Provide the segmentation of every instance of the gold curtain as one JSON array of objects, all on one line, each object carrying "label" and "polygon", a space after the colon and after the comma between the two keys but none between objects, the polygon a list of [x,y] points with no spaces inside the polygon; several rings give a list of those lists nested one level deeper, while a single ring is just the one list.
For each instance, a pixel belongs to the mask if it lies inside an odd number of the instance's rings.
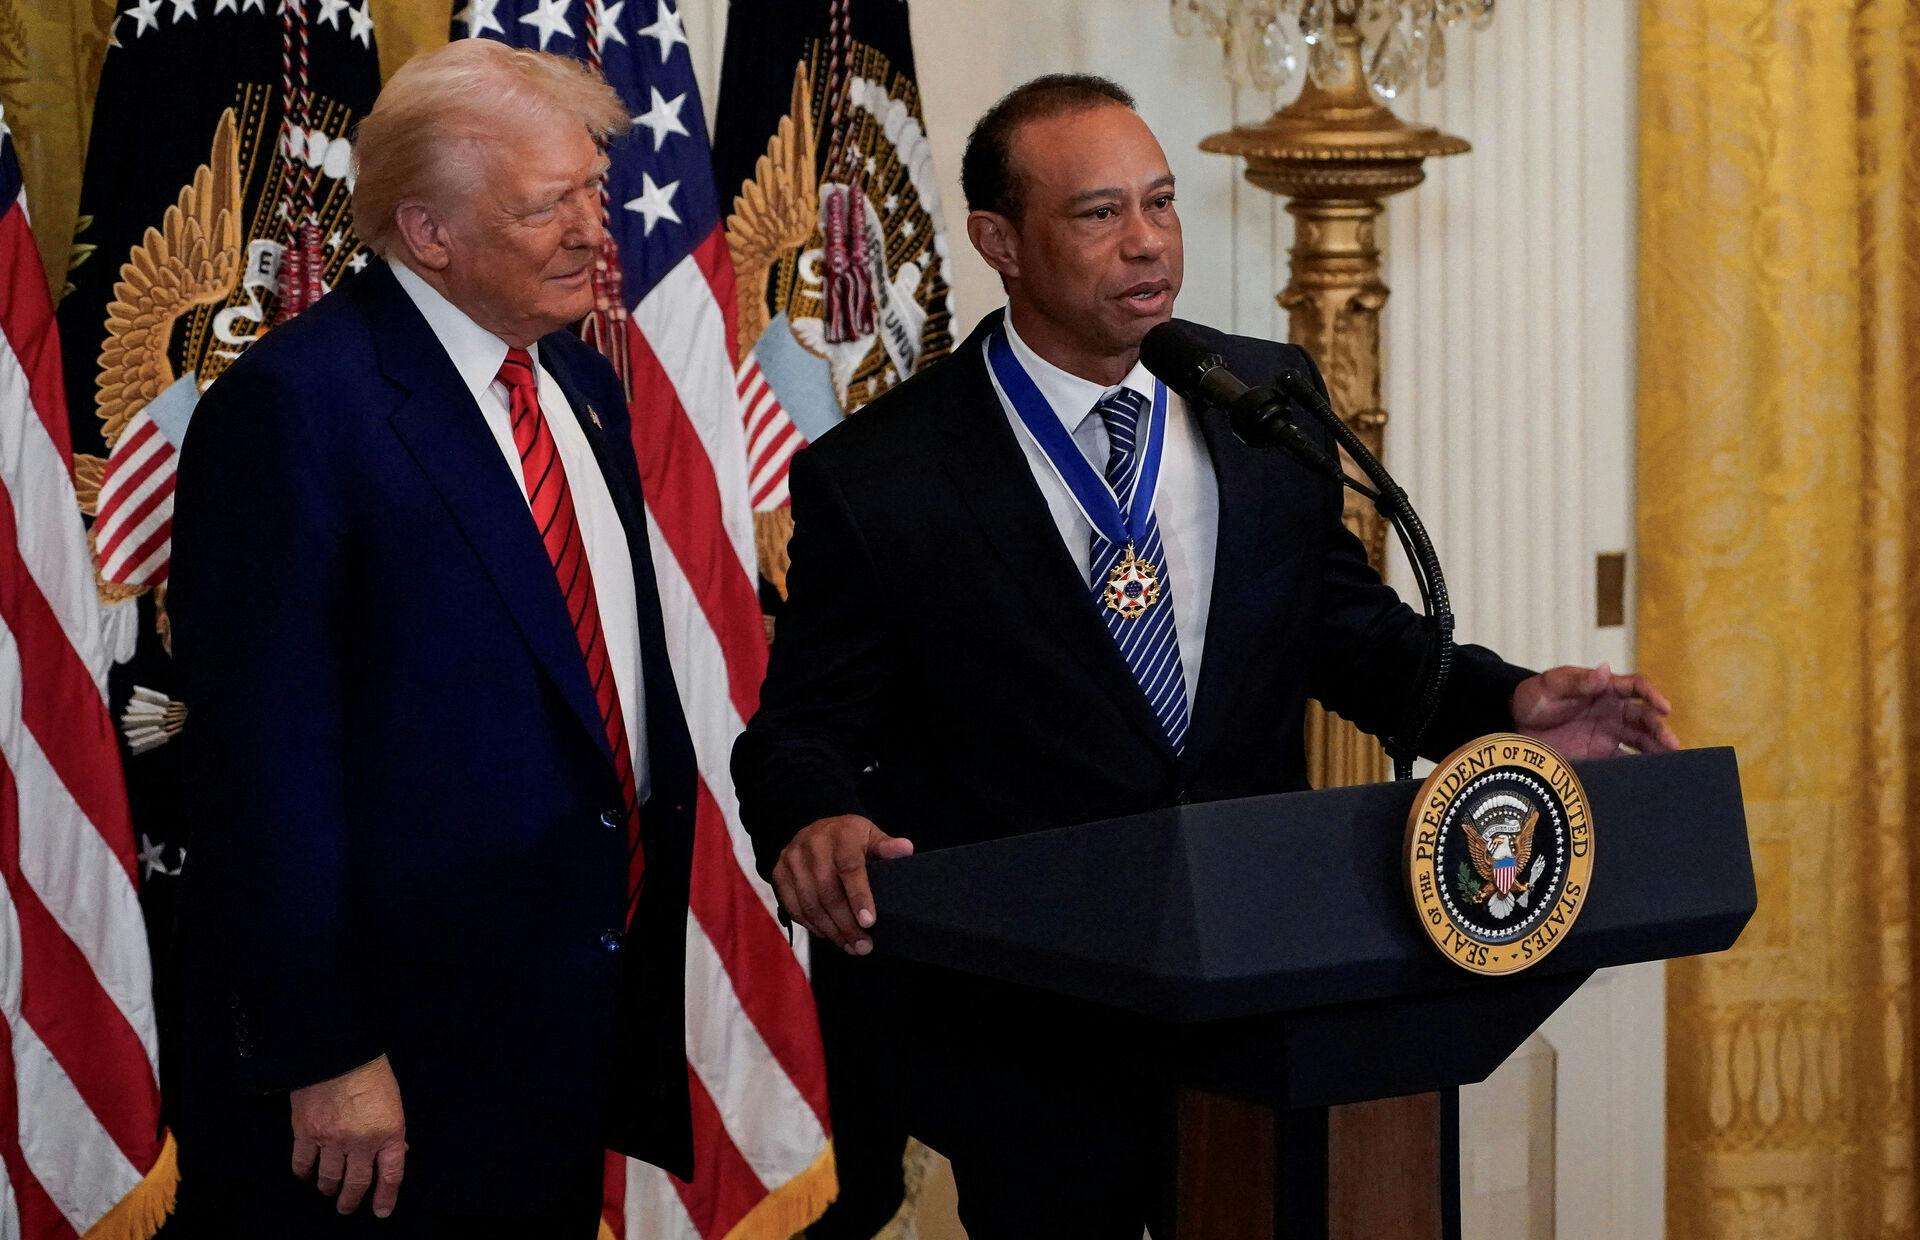
[{"label": "gold curtain", "polygon": [[[1639,507],[1641,664],[1673,693],[1683,740],[1738,747],[1758,881],[1759,911],[1734,951],[1674,964],[1669,970],[1669,1236],[1882,1240],[1917,1236],[1913,929],[1920,815],[1920,193],[1920,11],[1911,0],[1642,0]],[[1646,864],[1686,865],[1683,838]]]},{"label": "gold curtain", "polygon": [[[0,0],[0,101],[16,140],[37,244],[56,301],[65,286],[95,94],[115,6],[114,0]],[[412,0],[370,0],[383,80],[411,55],[446,42],[452,5]]]}]

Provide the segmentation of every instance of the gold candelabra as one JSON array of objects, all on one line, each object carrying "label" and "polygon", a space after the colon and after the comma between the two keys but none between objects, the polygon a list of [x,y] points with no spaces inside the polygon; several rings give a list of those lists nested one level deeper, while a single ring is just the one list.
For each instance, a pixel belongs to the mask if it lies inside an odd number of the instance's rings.
[{"label": "gold candelabra", "polygon": [[[1285,197],[1296,226],[1289,281],[1277,300],[1288,312],[1291,339],[1309,350],[1321,367],[1335,407],[1377,456],[1382,456],[1387,413],[1381,406],[1380,314],[1389,294],[1381,276],[1375,225],[1386,197],[1415,187],[1424,179],[1423,160],[1468,151],[1469,143],[1431,128],[1406,124],[1380,103],[1365,66],[1362,30],[1353,16],[1338,18],[1322,35],[1329,60],[1321,70],[1309,76],[1297,98],[1265,121],[1209,136],[1201,149],[1245,158],[1245,177],[1256,186]],[[1348,723],[1313,706],[1307,724],[1309,774],[1316,787],[1377,781],[1387,776],[1385,758],[1379,746]],[[1371,507],[1349,492],[1345,518],[1364,543],[1375,567],[1384,567],[1386,524]]]}]

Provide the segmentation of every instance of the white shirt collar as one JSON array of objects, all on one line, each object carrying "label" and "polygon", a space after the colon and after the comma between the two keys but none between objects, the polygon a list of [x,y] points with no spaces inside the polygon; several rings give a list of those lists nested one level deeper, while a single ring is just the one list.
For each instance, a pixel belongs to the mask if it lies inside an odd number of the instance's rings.
[{"label": "white shirt collar", "polygon": [[[479,324],[404,264],[392,262],[389,268],[410,297],[449,356],[478,404],[495,381],[509,350],[507,343]],[[537,368],[539,363],[537,342],[529,351]]]},{"label": "white shirt collar", "polygon": [[1013,324],[1010,310],[1002,315],[1006,334],[1014,355],[1038,388],[1069,433],[1074,433],[1101,400],[1123,387],[1140,393],[1151,406],[1155,391],[1155,378],[1140,361],[1115,387],[1105,387],[1064,370],[1041,357],[1021,338]]}]

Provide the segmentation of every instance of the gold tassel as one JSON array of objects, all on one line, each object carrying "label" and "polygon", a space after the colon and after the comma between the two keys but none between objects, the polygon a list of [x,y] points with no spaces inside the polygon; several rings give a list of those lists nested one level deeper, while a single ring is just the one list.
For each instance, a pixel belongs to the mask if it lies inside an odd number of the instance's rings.
[{"label": "gold tassel", "polygon": [[175,1206],[179,1175],[174,1138],[169,1133],[153,1166],[137,1186],[86,1231],[83,1240],[150,1240],[158,1231]]},{"label": "gold tassel", "polygon": [[830,1144],[807,1170],[771,1192],[728,1232],[725,1240],[789,1240],[819,1218],[839,1192],[832,1148]]},{"label": "gold tassel", "polygon": [[786,579],[790,564],[788,556],[788,544],[793,532],[791,506],[783,505],[777,508],[754,514],[758,566],[762,576],[773,584],[783,600],[787,596]]},{"label": "gold tassel", "polygon": [[617,1240],[610,1225],[604,1217],[600,1221],[598,1236],[598,1240]]}]

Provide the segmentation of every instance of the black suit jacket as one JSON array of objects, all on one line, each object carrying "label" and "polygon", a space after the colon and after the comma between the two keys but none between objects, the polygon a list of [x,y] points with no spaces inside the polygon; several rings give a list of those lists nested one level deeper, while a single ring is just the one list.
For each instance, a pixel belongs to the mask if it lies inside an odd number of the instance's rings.
[{"label": "black suit jacket", "polygon": [[[1108,632],[1056,528],[988,378],[980,344],[995,315],[950,357],[909,380],[796,456],[790,478],[795,523],[789,589],[759,710],[735,749],[734,772],[763,873],[799,828],[829,814],[862,813],[926,849],[1112,817],[1176,803],[1304,789],[1304,703],[1313,697],[1375,735],[1400,727],[1426,643],[1420,619],[1378,577],[1341,521],[1340,489],[1283,455],[1246,448],[1217,409],[1193,410],[1217,475],[1220,517],[1211,609],[1187,749],[1176,758]],[[1508,699],[1524,672],[1471,645],[1463,648],[1426,746],[1438,757],[1471,736],[1511,725]],[[1259,383],[1291,365],[1318,376],[1302,349],[1195,328],[1238,374]]]},{"label": "black suit jacket", "polygon": [[695,782],[693,754],[666,650],[625,400],[609,364],[566,332],[541,340],[540,359],[561,388],[590,442],[628,535],[641,632],[646,731],[653,792],[642,812],[648,882],[632,926],[626,926],[624,814],[602,722],[556,578],[515,477],[453,364],[389,269],[378,263],[249,351],[212,385],[194,414],[179,468],[169,613],[189,723],[182,732],[194,833],[186,866],[179,942],[183,983],[182,1161],[205,1174],[287,1177],[287,1092],[387,1053],[401,1088],[411,1146],[402,1200],[467,1211],[535,1209],[604,1142],[687,1175],[692,1152],[683,1029],[683,968]]},{"label": "black suit jacket", "polygon": [[[758,712],[735,747],[732,770],[763,874],[801,826],[832,814],[861,813],[924,850],[1115,817],[1169,805],[1305,789],[1304,706],[1313,697],[1374,734],[1397,731],[1410,704],[1426,641],[1421,621],[1379,578],[1342,522],[1340,488],[1285,456],[1242,445],[1217,409],[1192,409],[1217,476],[1220,515],[1211,608],[1186,750],[1173,754],[1063,543],[989,379],[981,345],[997,314],[949,357],[921,372],[795,456],[790,586]],[[932,1111],[974,1106],[990,1127],[1001,1109],[995,1028],[1028,1041],[1043,1020],[1007,990],[952,977],[918,986],[876,960],[848,962],[823,949],[815,967],[837,996],[884,989],[915,991],[889,1008],[822,1002],[823,1021],[891,1026],[900,1036],[844,1054],[843,1063],[919,1050],[942,1061]],[[1463,648],[1425,746],[1436,757],[1475,735],[1511,727],[1510,693],[1528,673],[1470,645]],[[1291,365],[1319,377],[1302,349],[1195,328],[1239,376],[1262,383]],[[925,1091],[928,1072],[867,1089]],[[922,1112],[910,1123],[938,1144],[936,1119]],[[959,1062],[978,1051],[978,1072]]]}]

